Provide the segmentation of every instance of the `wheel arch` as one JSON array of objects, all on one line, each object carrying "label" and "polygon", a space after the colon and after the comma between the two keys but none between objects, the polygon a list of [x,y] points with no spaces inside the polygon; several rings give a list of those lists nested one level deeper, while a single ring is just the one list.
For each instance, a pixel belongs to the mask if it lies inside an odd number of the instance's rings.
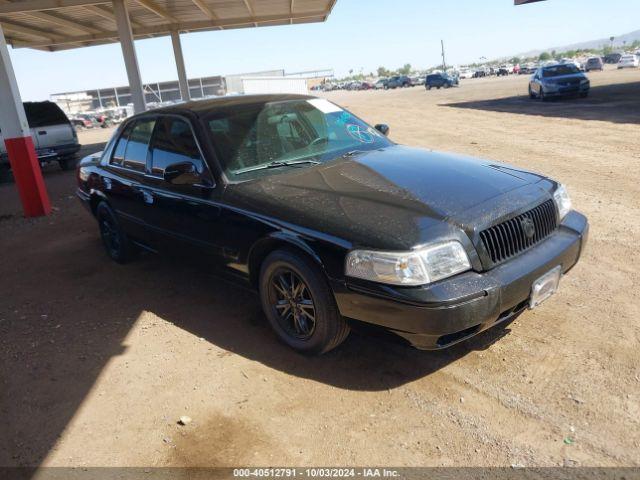
[{"label": "wheel arch", "polygon": [[105,194],[100,191],[96,190],[92,190],[90,193],[90,206],[92,214],[96,217],[97,209],[98,205],[103,201],[109,205],[108,199]]},{"label": "wheel arch", "polygon": [[301,255],[310,260],[319,267],[325,277],[328,278],[326,270],[323,262],[319,255],[299,236],[288,234],[284,232],[275,232],[255,243],[249,252],[247,263],[250,284],[254,287],[258,287],[260,271],[261,265],[270,253],[277,250],[288,250]]}]

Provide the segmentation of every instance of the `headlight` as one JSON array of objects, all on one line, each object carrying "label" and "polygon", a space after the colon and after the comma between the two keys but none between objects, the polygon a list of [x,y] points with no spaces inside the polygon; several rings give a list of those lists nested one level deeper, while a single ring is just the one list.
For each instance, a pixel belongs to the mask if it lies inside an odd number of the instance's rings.
[{"label": "headlight", "polygon": [[468,257],[462,245],[456,241],[429,245],[412,251],[400,252],[389,252],[362,250],[354,250],[347,255],[346,262],[346,275],[386,284],[411,286],[424,285],[456,274],[470,269],[471,267]]},{"label": "headlight", "polygon": [[556,204],[558,209],[561,221],[572,209],[572,204],[569,196],[565,186],[561,184],[559,184],[553,195]]}]

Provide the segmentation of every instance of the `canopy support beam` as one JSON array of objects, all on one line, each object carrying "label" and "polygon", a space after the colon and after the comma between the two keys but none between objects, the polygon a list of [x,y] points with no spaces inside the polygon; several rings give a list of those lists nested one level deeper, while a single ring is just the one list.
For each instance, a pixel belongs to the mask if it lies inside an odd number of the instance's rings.
[{"label": "canopy support beam", "polygon": [[174,30],[170,33],[172,42],[175,60],[178,76],[180,93],[183,101],[187,101],[191,100],[184,59],[179,32]]},{"label": "canopy support beam", "polygon": [[125,65],[129,82],[130,90],[135,113],[140,113],[146,111],[146,103],[135,48],[132,30],[128,12],[128,8],[124,0],[113,0],[113,5],[119,38],[123,53]]},{"label": "canopy support beam", "polygon": [[3,31],[0,24],[0,106],[0,126],[17,189],[22,203],[25,216],[32,217],[47,215],[51,212],[51,204],[47,193],[35,148],[21,98]]}]

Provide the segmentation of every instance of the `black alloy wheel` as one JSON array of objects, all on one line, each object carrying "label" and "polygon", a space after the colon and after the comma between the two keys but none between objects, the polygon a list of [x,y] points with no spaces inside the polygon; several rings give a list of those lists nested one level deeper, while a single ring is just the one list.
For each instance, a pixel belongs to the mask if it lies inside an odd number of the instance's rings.
[{"label": "black alloy wheel", "polygon": [[271,277],[269,297],[281,326],[289,335],[302,340],[310,339],[315,329],[316,315],[314,300],[306,283],[292,270],[281,268]]},{"label": "black alloy wheel", "polygon": [[119,263],[125,263],[131,259],[133,251],[133,247],[127,236],[122,230],[117,221],[115,215],[112,210],[106,202],[101,202],[96,209],[96,216],[103,244],[108,255],[115,261]]},{"label": "black alloy wheel", "polygon": [[267,256],[261,265],[259,281],[260,296],[263,310],[272,328],[281,341],[293,349],[306,354],[322,354],[336,347],[344,341],[350,332],[349,325],[339,312],[334,295],[320,265],[302,253],[287,249],[274,251]]}]

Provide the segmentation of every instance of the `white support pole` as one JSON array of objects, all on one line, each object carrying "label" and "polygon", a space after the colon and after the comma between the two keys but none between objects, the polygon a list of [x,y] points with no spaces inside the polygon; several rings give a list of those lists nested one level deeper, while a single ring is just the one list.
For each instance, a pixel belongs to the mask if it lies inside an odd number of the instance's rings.
[{"label": "white support pole", "polygon": [[184,60],[179,33],[176,29],[171,32],[171,38],[173,46],[175,61],[178,75],[180,92],[183,101],[188,101],[191,99]]},{"label": "white support pole", "polygon": [[117,24],[117,28],[124,58],[135,113],[144,112],[147,108],[136,55],[133,36],[127,6],[124,0],[113,0],[113,6]]},{"label": "white support pole", "polygon": [[0,127],[6,148],[8,158],[22,203],[24,212],[27,217],[41,216],[49,214],[51,210],[50,202],[45,185],[18,87],[9,52],[1,25],[0,26]]}]

